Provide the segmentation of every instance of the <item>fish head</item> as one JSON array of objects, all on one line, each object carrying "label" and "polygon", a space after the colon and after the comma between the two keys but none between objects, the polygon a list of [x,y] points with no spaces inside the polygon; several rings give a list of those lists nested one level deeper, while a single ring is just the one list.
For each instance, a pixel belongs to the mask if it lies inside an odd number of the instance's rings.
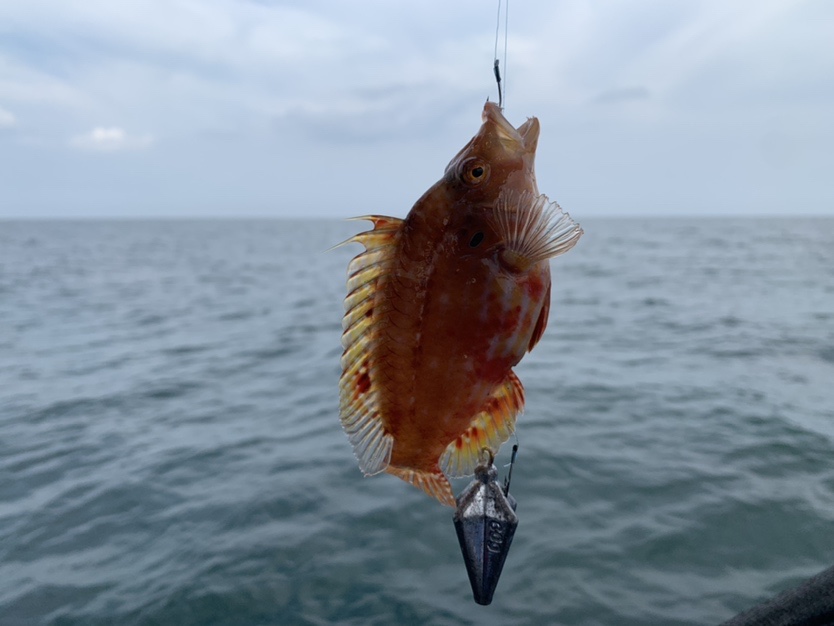
[{"label": "fish head", "polygon": [[487,261],[498,270],[525,272],[550,257],[551,246],[545,240],[552,231],[549,225],[553,211],[548,209],[546,197],[539,194],[534,165],[539,137],[539,121],[533,116],[517,128],[510,124],[495,103],[487,102],[482,116],[483,122],[478,132],[450,162],[440,183],[445,202],[436,204],[445,214],[443,223],[456,241],[453,254],[478,262]]},{"label": "fish head", "polygon": [[516,129],[505,118],[500,107],[495,103],[487,102],[482,113],[483,122],[478,132],[458,153],[447,166],[444,175],[444,182],[452,193],[462,201],[472,205],[488,205],[493,203],[502,192],[513,191],[519,193],[527,192],[538,196],[534,167],[534,163],[540,128],[538,120],[533,116]]}]

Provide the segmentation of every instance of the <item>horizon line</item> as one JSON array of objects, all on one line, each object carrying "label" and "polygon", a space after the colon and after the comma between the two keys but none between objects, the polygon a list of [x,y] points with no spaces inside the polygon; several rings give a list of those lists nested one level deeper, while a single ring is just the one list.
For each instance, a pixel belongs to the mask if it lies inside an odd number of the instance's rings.
[{"label": "horizon line", "polygon": [[[270,221],[349,221],[361,216],[305,215],[259,215],[197,214],[195,215],[80,215],[8,216],[0,215],[0,222],[96,221]],[[570,212],[575,219],[678,219],[765,218],[786,219],[809,218],[834,218],[834,214],[824,213],[699,213],[664,214],[660,213],[630,213],[624,214],[594,213],[578,218],[575,212]]]}]

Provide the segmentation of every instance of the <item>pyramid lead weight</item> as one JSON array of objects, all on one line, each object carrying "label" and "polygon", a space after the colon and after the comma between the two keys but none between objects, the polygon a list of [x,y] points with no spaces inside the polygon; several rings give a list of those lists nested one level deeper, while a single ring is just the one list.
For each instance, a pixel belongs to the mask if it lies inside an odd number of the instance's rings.
[{"label": "pyramid lead weight", "polygon": [[497,471],[490,459],[489,465],[479,465],[475,471],[475,478],[456,499],[457,506],[453,520],[475,600],[478,604],[486,605],[490,604],[504,565],[518,522],[515,511],[517,504],[513,497],[506,493],[497,481]]}]

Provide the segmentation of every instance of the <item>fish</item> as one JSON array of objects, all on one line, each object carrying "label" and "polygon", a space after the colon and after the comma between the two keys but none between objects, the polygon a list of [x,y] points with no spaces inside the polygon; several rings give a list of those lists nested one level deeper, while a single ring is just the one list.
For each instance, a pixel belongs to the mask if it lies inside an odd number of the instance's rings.
[{"label": "fish", "polygon": [[524,387],[512,369],[539,341],[548,323],[551,294],[550,260],[575,246],[584,230],[557,204],[538,192],[534,164],[541,124],[533,116],[515,129],[495,103],[486,101],[479,131],[448,164],[442,177],[419,198],[404,219],[374,214],[355,219],[371,221],[372,227],[342,243],[360,243],[366,249],[350,261],[344,307],[340,387],[340,421],[365,476],[386,472],[410,483],[444,505],[456,506],[449,478],[473,474],[484,449],[495,451],[510,437],[524,405]]}]

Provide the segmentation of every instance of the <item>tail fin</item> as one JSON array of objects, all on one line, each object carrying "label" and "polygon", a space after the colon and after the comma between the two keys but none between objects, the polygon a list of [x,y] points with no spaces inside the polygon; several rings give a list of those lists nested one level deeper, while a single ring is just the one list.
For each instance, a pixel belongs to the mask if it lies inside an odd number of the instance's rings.
[{"label": "tail fin", "polygon": [[456,503],[450,484],[447,478],[439,469],[435,472],[429,472],[398,467],[390,466],[385,471],[409,483],[422,490],[428,495],[435,498],[446,506],[455,507]]}]

